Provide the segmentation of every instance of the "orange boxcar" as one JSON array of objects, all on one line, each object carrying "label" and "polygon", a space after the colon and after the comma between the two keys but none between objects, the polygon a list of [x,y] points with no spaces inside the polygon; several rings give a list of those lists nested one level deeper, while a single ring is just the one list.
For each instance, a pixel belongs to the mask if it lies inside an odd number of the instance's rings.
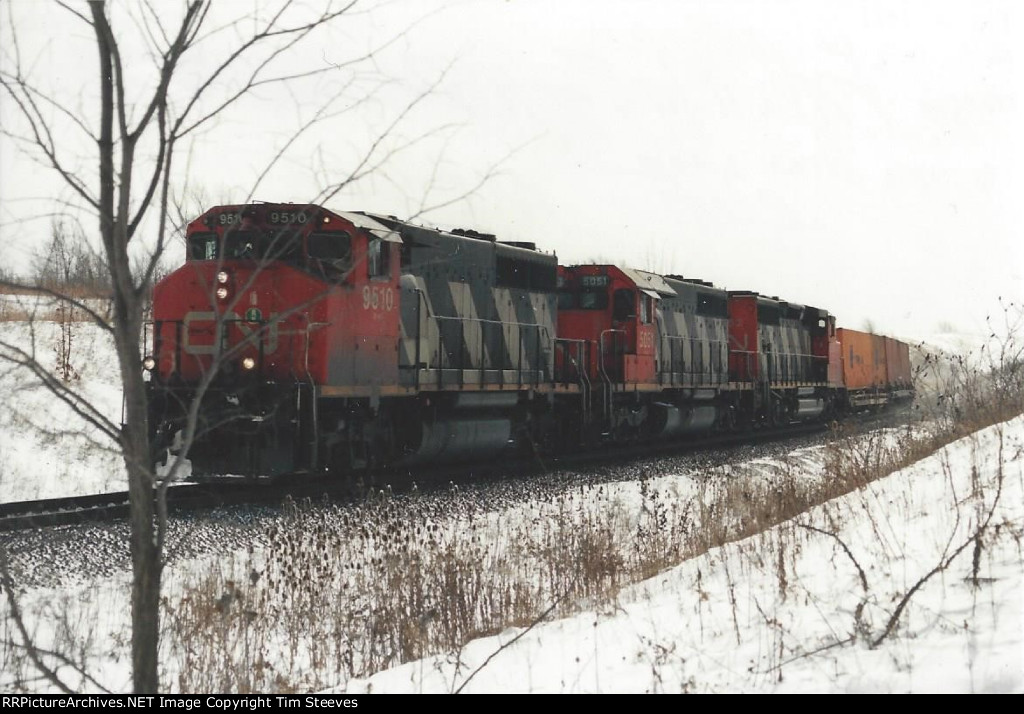
[{"label": "orange boxcar", "polygon": [[885,338],[870,334],[844,328],[840,328],[837,332],[842,357],[843,379],[846,388],[851,391],[883,387],[888,380],[886,361]]},{"label": "orange boxcar", "polygon": [[884,337],[887,369],[887,379],[889,387],[904,388],[909,388],[911,384],[911,368],[909,354],[909,345],[894,339]]}]

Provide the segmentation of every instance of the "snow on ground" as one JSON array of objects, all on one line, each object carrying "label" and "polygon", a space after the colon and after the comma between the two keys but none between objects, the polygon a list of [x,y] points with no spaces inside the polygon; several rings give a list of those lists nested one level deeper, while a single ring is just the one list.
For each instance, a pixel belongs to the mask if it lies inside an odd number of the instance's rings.
[{"label": "snow on ground", "polygon": [[[4,402],[0,414],[0,502],[53,498],[127,490],[127,483],[121,458],[114,445],[94,428],[87,425],[25,369],[0,358],[0,393]],[[111,338],[92,323],[73,323],[70,362],[77,375],[65,385],[83,397],[113,424],[120,424],[122,402],[117,361]],[[33,355],[44,368],[55,369],[62,328],[57,322],[40,320],[36,322],[1,322],[3,333],[0,340]],[[2,354],[13,354],[1,347]]]},{"label": "snow on ground", "polygon": [[[920,463],[757,536],[715,550],[626,589],[612,604],[564,619],[469,642],[457,652],[409,663],[364,679],[339,682],[339,692],[449,692],[467,682],[466,692],[1024,692],[1024,431],[1024,417],[999,426],[962,440]],[[45,641],[66,631],[84,639],[74,645],[88,653],[89,671],[106,687],[122,692],[131,685],[124,648],[129,633],[128,574],[116,573],[56,587],[32,588],[22,594],[23,610],[35,614],[31,626]],[[963,551],[948,570],[933,577],[916,592],[893,635],[873,649],[898,601],[946,552],[959,546],[997,500],[978,560],[977,584],[972,581],[973,548]],[[230,550],[218,556],[175,560],[166,570],[165,594],[174,605],[184,593],[180,586],[213,568],[235,579]],[[735,479],[797,468],[811,474],[821,469],[821,448],[799,449],[781,460],[757,459],[727,468]],[[265,650],[271,666],[291,683],[324,682],[323,672],[305,674],[306,658],[283,644]],[[540,521],[540,506],[512,502],[484,519],[512,533],[517,520]],[[586,490],[594,496],[580,507],[630,503],[630,482]],[[173,688],[181,661],[165,650],[165,683]],[[668,494],[687,477],[665,476],[647,485]],[[269,643],[288,641],[270,632],[256,637]],[[95,692],[95,685],[71,679],[72,685]],[[456,514],[446,528],[457,529],[461,518]],[[491,532],[476,519],[477,533]],[[802,526],[835,533],[840,540]],[[864,570],[865,588],[854,563]],[[500,537],[490,547],[501,549]]]},{"label": "snow on ground", "polygon": [[[627,590],[607,612],[591,612],[470,642],[459,652],[410,663],[346,685],[347,692],[451,692],[463,687],[465,692],[1024,692],[1024,417],[962,440],[909,468],[760,535],[715,550]],[[936,574],[916,591],[893,634],[873,648],[899,600],[971,535],[992,509],[992,516],[981,543],[976,584],[972,578],[973,546],[968,546],[945,571]],[[838,538],[810,530],[803,525],[834,533]],[[863,569],[866,589],[857,571]]]}]

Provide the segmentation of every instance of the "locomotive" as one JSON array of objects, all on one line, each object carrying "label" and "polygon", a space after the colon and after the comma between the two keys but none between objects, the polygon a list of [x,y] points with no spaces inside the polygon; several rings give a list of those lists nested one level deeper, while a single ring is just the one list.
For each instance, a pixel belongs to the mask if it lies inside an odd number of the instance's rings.
[{"label": "locomotive", "polygon": [[889,338],[839,329],[828,311],[746,291],[727,291],[700,280],[609,265],[563,266],[533,243],[504,241],[472,230],[437,230],[377,214],[333,211],[317,205],[260,203],[214,207],[186,226],[187,261],[154,287],[153,318],[147,327],[149,424],[154,453],[171,454],[194,423],[189,456],[193,478],[324,473],[352,477],[378,469],[497,457],[510,452],[554,452],[611,443],[694,437],[707,433],[832,418],[852,409],[877,407],[912,396],[908,345]]}]

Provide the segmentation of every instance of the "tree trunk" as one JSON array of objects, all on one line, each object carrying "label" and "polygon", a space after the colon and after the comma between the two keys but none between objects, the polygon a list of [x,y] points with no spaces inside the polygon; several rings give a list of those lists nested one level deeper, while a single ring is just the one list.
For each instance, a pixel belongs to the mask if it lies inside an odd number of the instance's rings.
[{"label": "tree trunk", "polygon": [[131,306],[134,319],[128,319],[124,324],[133,326],[127,334],[117,333],[117,347],[124,388],[125,422],[122,426],[123,454],[129,482],[130,526],[130,544],[133,572],[132,605],[132,646],[133,688],[136,693],[155,693],[159,686],[157,665],[160,586],[162,565],[158,545],[155,499],[157,493],[151,468],[147,432],[146,394],[140,366],[139,338],[140,312],[137,306]]},{"label": "tree trunk", "polygon": [[[159,609],[161,562],[158,543],[155,501],[156,491],[149,452],[145,385],[142,377],[140,347],[142,314],[140,293],[133,284],[128,253],[128,227],[135,137],[125,136],[123,125],[119,145],[114,142],[115,104],[125,98],[115,93],[114,41],[102,1],[92,0],[90,6],[99,54],[101,97],[100,131],[97,144],[100,168],[98,209],[101,234],[112,280],[114,307],[113,331],[124,393],[124,422],[121,427],[121,443],[129,483],[130,547],[133,575],[132,600],[132,654],[133,688],[136,693],[156,693],[159,687],[158,666]],[[114,180],[115,150],[120,152],[120,185]],[[120,199],[115,205],[115,196],[119,192]]]}]

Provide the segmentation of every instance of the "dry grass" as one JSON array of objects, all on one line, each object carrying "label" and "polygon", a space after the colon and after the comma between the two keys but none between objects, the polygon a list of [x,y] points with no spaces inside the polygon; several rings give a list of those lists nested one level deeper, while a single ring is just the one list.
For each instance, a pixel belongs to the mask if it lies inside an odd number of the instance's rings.
[{"label": "dry grass", "polygon": [[[184,691],[293,690],[321,687],[433,653],[455,651],[468,640],[530,623],[557,598],[607,607],[615,590],[649,566],[649,541],[664,540],[648,517],[640,520],[640,529],[649,534],[623,548],[624,536],[632,526],[621,507],[597,493],[586,493],[587,502],[575,495],[531,506],[532,512],[503,523],[484,517],[477,523],[452,525],[449,519],[435,517],[436,499],[389,500],[346,509],[332,507],[302,508],[266,534],[266,548],[254,549],[237,571],[209,574],[189,586],[187,596],[166,606],[176,655],[185,657],[177,685]],[[266,665],[271,659],[286,666],[285,672],[275,672]]]},{"label": "dry grass", "polygon": [[58,292],[71,298],[81,300],[86,299],[107,300],[111,298],[109,289],[102,289],[91,286],[78,286],[74,285],[64,286],[57,283],[49,283],[37,288],[25,286],[14,286],[0,284],[0,295],[29,297],[47,295],[47,290]]},{"label": "dry grass", "polygon": [[[72,303],[41,293],[12,293],[0,291],[0,322],[53,322],[64,324],[92,322],[92,317],[85,311],[76,307]],[[92,309],[109,321],[112,315],[112,303],[108,296],[85,294],[83,295],[70,295],[75,299],[82,300]]]}]

